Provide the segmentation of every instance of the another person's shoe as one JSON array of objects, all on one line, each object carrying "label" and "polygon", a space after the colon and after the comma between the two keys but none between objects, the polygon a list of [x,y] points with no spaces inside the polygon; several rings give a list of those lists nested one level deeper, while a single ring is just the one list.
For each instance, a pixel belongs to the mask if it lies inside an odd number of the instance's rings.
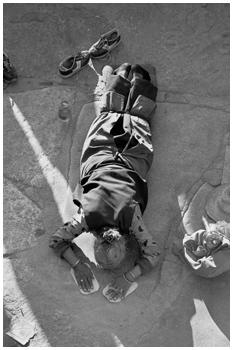
[{"label": "another person's shoe", "polygon": [[131,69],[131,65],[129,63],[125,63],[123,64],[114,71],[115,76],[116,75],[120,75],[125,78],[127,79],[129,75]]},{"label": "another person's shoe", "polygon": [[137,78],[144,79],[150,81],[151,81],[151,79],[149,74],[144,68],[143,69],[140,65],[136,64],[131,67],[132,76],[133,74],[133,79],[137,77]]},{"label": "another person's shoe", "polygon": [[18,78],[18,76],[16,70],[13,65],[10,61],[8,56],[3,51],[3,81],[7,83],[10,83],[17,80]]},{"label": "another person's shoe", "polygon": [[79,71],[86,67],[89,61],[90,57],[90,53],[87,51],[82,51],[78,53],[68,57],[61,62],[59,66],[59,73],[62,78],[68,78],[75,74]]},{"label": "another person's shoe", "polygon": [[119,32],[117,29],[113,29],[107,33],[103,34],[99,40],[94,44],[92,46],[89,50],[92,59],[102,59],[107,57],[110,51],[111,51],[116,47],[118,46],[121,40],[121,35],[120,37]]}]

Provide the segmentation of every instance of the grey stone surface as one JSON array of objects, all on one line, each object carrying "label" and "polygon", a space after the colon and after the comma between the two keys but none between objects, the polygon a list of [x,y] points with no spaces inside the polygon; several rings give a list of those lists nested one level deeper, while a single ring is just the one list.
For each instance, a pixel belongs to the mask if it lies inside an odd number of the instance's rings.
[{"label": "grey stone surface", "polygon": [[222,184],[224,185],[217,186],[209,195],[207,199],[206,206],[205,210],[209,217],[216,222],[219,221],[223,220],[227,222],[228,224],[230,221],[230,184]]},{"label": "grey stone surface", "polygon": [[4,206],[3,210],[4,226],[4,246],[7,252],[7,254],[11,254],[17,251],[25,250],[29,248],[37,245],[36,232],[40,231],[45,233],[42,219],[43,211],[34,203],[26,196],[15,186],[10,182],[6,180],[4,182]]},{"label": "grey stone surface", "polygon": [[[146,4],[22,3],[5,3],[3,7],[4,23],[3,46],[19,73],[18,82],[4,86],[3,108],[4,180],[4,328],[23,317],[36,324],[36,333],[29,343],[29,347],[98,347],[102,346],[149,347],[188,347],[229,346],[230,332],[229,302],[230,298],[229,272],[210,280],[193,275],[172,251],[173,241],[181,241],[185,231],[202,228],[200,217],[208,193],[216,186],[229,182],[229,93],[230,11],[229,4],[162,4],[150,3]],[[80,294],[70,274],[68,265],[57,257],[48,246],[48,238],[75,210],[71,200],[72,194],[79,177],[79,160],[84,139],[89,126],[98,112],[98,101],[102,91],[101,76],[102,67],[109,63],[116,66],[124,62],[152,64],[156,69],[159,90],[156,115],[152,123],[153,144],[155,151],[154,162],[148,177],[149,191],[149,202],[144,216],[149,230],[156,238],[163,252],[160,265],[148,274],[138,279],[139,286],[135,292],[119,304],[111,304],[102,296],[101,291],[114,277],[111,273],[92,267],[100,284],[99,292],[87,297]],[[57,74],[59,63],[68,55],[90,47],[101,35],[115,27],[119,28],[123,41],[112,53],[111,61],[93,61],[93,69],[89,66],[71,78],[62,80]],[[57,116],[60,100],[69,99],[72,111],[72,120],[67,124],[60,121]],[[10,99],[16,104],[22,115],[15,113],[15,105],[11,106]]]}]

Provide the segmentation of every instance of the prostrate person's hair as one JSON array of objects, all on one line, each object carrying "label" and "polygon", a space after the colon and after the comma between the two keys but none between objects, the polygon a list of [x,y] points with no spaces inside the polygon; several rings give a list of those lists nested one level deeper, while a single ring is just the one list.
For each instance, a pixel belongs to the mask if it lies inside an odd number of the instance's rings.
[{"label": "prostrate person's hair", "polygon": [[104,268],[110,270],[121,271],[127,271],[134,266],[136,261],[140,258],[141,253],[138,241],[136,239],[133,234],[127,234],[121,235],[118,228],[104,228],[104,230],[96,236],[96,239],[94,249],[96,261]]}]

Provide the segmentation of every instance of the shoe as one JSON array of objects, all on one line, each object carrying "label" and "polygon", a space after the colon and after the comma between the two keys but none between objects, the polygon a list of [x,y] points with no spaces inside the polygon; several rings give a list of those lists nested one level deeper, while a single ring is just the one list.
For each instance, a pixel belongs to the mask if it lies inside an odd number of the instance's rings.
[{"label": "shoe", "polygon": [[118,46],[121,40],[121,37],[117,29],[114,29],[105,34],[101,35],[101,38],[94,44],[92,46],[89,50],[92,59],[100,59],[105,58],[108,56],[109,52],[113,50],[116,46]]},{"label": "shoe", "polygon": [[68,57],[61,62],[59,66],[59,73],[62,78],[68,78],[84,68],[88,64],[90,57],[90,53],[87,51],[82,51],[74,55]]},{"label": "shoe", "polygon": [[3,52],[3,81],[7,83],[10,83],[17,80],[18,78],[17,72],[16,71],[14,67],[10,61],[8,56]]},{"label": "shoe", "polygon": [[143,69],[140,65],[136,64],[132,66],[131,70],[133,77],[133,79],[137,77],[143,79],[150,81],[151,81],[151,79],[149,74],[144,68]]},{"label": "shoe", "polygon": [[127,79],[129,75],[131,69],[131,65],[129,63],[125,63],[123,64],[114,71],[115,76],[116,75],[120,75],[125,78]]}]

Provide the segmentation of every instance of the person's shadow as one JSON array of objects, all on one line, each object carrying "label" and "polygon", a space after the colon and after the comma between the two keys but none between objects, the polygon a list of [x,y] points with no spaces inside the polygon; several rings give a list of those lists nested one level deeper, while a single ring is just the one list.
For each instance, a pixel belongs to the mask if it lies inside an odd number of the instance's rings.
[{"label": "person's shadow", "polygon": [[[162,314],[149,333],[143,336],[137,346],[148,346],[156,345],[156,347],[170,347],[221,346],[229,346],[230,334],[230,286],[229,271],[220,276],[210,279],[194,275],[190,270],[181,282],[179,288],[179,293],[169,308],[165,309]],[[188,269],[185,265],[183,269]]]}]

